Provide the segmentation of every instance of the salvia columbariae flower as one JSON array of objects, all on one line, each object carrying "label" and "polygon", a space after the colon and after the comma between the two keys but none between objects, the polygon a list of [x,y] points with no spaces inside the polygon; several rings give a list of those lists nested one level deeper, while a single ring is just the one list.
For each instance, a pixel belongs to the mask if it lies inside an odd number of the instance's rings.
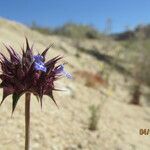
[{"label": "salvia columbariae flower", "polygon": [[26,49],[22,49],[22,56],[20,56],[10,45],[9,47],[5,46],[10,56],[10,58],[9,59],[1,53],[0,61],[2,73],[0,74],[0,78],[2,81],[0,85],[1,88],[3,88],[3,97],[1,103],[2,104],[6,97],[12,94],[12,100],[13,98],[12,107],[12,113],[15,109],[18,101],[21,96],[25,93],[30,92],[28,93],[33,93],[40,101],[42,107],[42,101],[43,95],[46,95],[50,97],[55,103],[57,105],[55,100],[53,96],[53,90],[57,90],[54,85],[54,82],[62,76],[66,76],[67,78],[71,78],[71,75],[64,70],[64,65],[60,64],[61,65],[57,65],[57,62],[63,57],[59,56],[58,56],[46,62],[45,63],[45,58],[46,54],[50,47],[50,46],[44,50],[42,54],[34,55],[33,54],[33,47],[30,47],[27,38],[26,41]]},{"label": "salvia columbariae flower", "polygon": [[59,66],[55,68],[55,73],[57,74],[66,76],[68,78],[72,79],[72,78],[71,74],[65,71],[64,68],[64,64],[63,64],[59,65]]}]

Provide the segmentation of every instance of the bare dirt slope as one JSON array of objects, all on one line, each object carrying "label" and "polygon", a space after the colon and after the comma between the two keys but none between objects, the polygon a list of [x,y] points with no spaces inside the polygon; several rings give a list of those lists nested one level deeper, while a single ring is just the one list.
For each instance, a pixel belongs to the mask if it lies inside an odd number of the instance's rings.
[{"label": "bare dirt slope", "polygon": [[[145,106],[142,107],[138,106],[129,105],[128,102],[130,99],[129,94],[126,87],[130,81],[126,82],[124,78],[121,74],[110,70],[109,79],[109,86],[101,79],[97,79],[96,75],[105,66],[94,56],[85,50],[99,50],[102,54],[107,52],[110,56],[115,55],[115,52],[119,50],[120,46],[111,40],[106,41],[104,40],[99,41],[89,40],[73,40],[62,37],[54,36],[45,36],[29,29],[29,28],[21,24],[10,21],[4,19],[0,19],[0,51],[4,53],[6,52],[2,42],[6,44],[11,45],[19,52],[22,45],[25,41],[25,36],[29,38],[30,44],[34,43],[35,53],[40,51],[50,44],[54,43],[53,48],[49,52],[48,59],[59,54],[64,55],[65,61],[67,61],[66,69],[74,76],[73,80],[64,79],[60,81],[58,86],[64,87],[68,90],[65,92],[55,92],[55,98],[59,106],[59,110],[48,97],[44,97],[43,109],[41,110],[40,106],[34,96],[32,96],[31,111],[31,132],[32,130],[31,144],[32,150],[81,150],[79,149],[88,150],[150,150],[150,135],[139,135],[139,128],[150,128],[150,108]],[[0,108],[0,150],[24,150],[24,96],[20,99],[13,117],[11,119],[11,105],[12,101],[10,96],[7,99]],[[89,108],[92,105],[100,107],[99,112],[100,116],[98,124],[98,129],[95,131],[89,131],[89,119],[91,114]],[[2,98],[2,92],[1,90],[0,98]]]}]

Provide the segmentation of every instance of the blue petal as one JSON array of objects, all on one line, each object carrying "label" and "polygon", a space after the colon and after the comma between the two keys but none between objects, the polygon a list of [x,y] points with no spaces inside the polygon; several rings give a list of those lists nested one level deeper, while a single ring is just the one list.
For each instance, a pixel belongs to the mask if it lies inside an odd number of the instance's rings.
[{"label": "blue petal", "polygon": [[36,62],[40,62],[43,61],[43,56],[41,55],[37,55],[33,56],[33,57]]},{"label": "blue petal", "polygon": [[39,71],[43,71],[46,72],[47,70],[48,69],[44,66],[35,62],[35,66],[34,64],[35,70]]},{"label": "blue petal", "polygon": [[69,73],[65,71],[63,73],[67,78],[72,79],[72,75]]},{"label": "blue petal", "polygon": [[71,79],[72,78],[71,74],[65,71],[64,69],[64,65],[63,64],[59,66],[55,71],[56,74],[61,74],[65,76],[66,76],[66,77]]},{"label": "blue petal", "polygon": [[60,65],[56,70],[56,74],[61,74],[64,70],[64,65]]},{"label": "blue petal", "polygon": [[43,56],[39,55],[34,55],[36,56],[33,56],[34,61],[35,65],[36,66],[34,66],[36,70],[41,71],[42,71],[46,72],[47,70],[47,68],[43,65],[45,65],[43,61]]}]

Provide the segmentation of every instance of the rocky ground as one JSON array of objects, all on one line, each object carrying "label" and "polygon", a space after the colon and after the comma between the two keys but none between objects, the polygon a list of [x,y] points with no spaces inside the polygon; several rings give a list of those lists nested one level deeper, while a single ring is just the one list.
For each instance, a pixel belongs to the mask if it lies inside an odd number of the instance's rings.
[{"label": "rocky ground", "polygon": [[[58,81],[57,86],[65,88],[66,92],[55,92],[55,98],[59,106],[59,110],[49,98],[45,96],[44,99],[43,109],[41,110],[40,106],[34,96],[32,96],[31,109],[31,149],[34,150],[81,150],[79,149],[88,150],[149,150],[150,144],[150,135],[139,135],[139,128],[150,128],[150,107],[145,104],[145,98],[142,99],[143,106],[135,106],[129,104],[130,96],[128,86],[132,81],[132,79],[124,77],[122,74],[109,68],[105,68],[105,62],[100,61],[101,57],[95,57],[98,55],[93,55],[89,50],[94,50],[102,54],[106,54],[109,56],[114,56],[121,50],[121,46],[117,43],[110,39],[94,40],[73,40],[57,36],[45,36],[35,31],[33,31],[24,25],[3,19],[0,19],[0,51],[5,53],[6,51],[2,43],[12,45],[20,53],[20,48],[25,41],[25,36],[29,38],[30,44],[34,43],[35,52],[41,52],[47,45],[54,43],[54,45],[48,54],[48,58],[51,58],[59,54],[63,55],[65,60],[69,64],[65,67],[73,76],[72,80],[65,79]],[[0,110],[0,150],[24,150],[24,97],[23,95],[18,104],[14,114],[11,118],[11,106],[12,102],[11,97],[8,97],[1,107]],[[98,107],[97,112],[99,120],[97,125],[97,129],[94,131],[89,130],[91,113],[89,106]],[[108,83],[105,78],[98,76],[101,71],[108,72]],[[2,91],[0,97],[2,99]]]}]

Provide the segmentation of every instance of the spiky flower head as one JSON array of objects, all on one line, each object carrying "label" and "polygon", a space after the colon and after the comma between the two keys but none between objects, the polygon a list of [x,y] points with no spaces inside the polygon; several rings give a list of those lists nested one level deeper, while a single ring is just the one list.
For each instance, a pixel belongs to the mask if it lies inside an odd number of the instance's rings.
[{"label": "spiky flower head", "polygon": [[18,101],[21,96],[25,93],[30,92],[28,93],[33,93],[40,101],[42,107],[42,101],[43,95],[46,95],[50,97],[55,103],[57,105],[55,100],[53,96],[53,90],[57,90],[54,85],[54,81],[58,79],[63,75],[71,79],[71,75],[64,70],[64,65],[60,64],[61,65],[57,65],[58,60],[62,59],[62,57],[58,56],[49,60],[45,63],[45,58],[46,54],[50,47],[50,46],[44,50],[42,54],[33,55],[33,47],[30,47],[27,38],[26,40],[26,50],[22,49],[22,55],[19,55],[10,45],[9,47],[5,46],[10,56],[10,58],[9,59],[1,53],[0,61],[2,73],[0,74],[0,78],[2,81],[0,85],[1,88],[3,88],[3,97],[1,103],[2,104],[6,97],[12,94],[13,103],[12,104],[12,113],[15,109]]}]

